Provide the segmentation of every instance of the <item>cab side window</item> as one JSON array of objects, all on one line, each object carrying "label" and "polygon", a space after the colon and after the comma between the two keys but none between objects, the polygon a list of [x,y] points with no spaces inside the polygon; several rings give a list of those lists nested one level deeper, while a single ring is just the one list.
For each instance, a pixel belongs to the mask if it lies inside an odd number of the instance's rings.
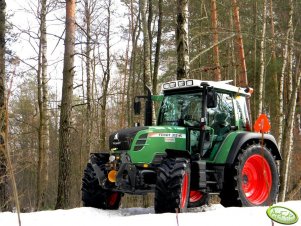
[{"label": "cab side window", "polygon": [[208,125],[214,129],[214,133],[217,135],[223,135],[229,132],[230,131],[230,127],[234,125],[235,123],[235,118],[234,109],[233,98],[230,94],[224,93],[218,93],[218,104],[216,108],[214,108],[208,109]]},{"label": "cab side window", "polygon": [[244,129],[246,128],[248,123],[249,123],[249,117],[246,102],[246,98],[242,96],[236,96],[235,99],[236,104],[237,108],[237,116],[238,122],[237,127],[238,125],[239,129]]}]

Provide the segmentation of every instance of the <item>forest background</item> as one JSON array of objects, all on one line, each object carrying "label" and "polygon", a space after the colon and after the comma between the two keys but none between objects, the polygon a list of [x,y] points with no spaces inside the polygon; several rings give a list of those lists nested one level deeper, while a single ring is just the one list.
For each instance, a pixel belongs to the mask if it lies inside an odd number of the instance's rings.
[{"label": "forest background", "polygon": [[[276,138],[283,157],[280,166],[281,185],[279,200],[301,199],[301,114],[300,84],[301,42],[300,18],[298,14],[301,10],[301,0],[246,0],[242,1],[230,0],[79,0],[54,1],[42,0],[28,0],[18,4],[18,8],[5,9],[5,4],[10,5],[11,1],[0,0],[0,98],[1,122],[0,157],[0,210],[9,210],[15,206],[13,188],[15,184],[20,208],[24,211],[59,208],[67,208],[81,206],[81,179],[90,152],[108,150],[108,135],[118,129],[133,126],[140,118],[134,116],[132,107],[134,96],[144,94],[144,84],[149,84],[154,94],[159,94],[161,83],[181,78],[190,78],[206,80],[233,80],[234,85],[254,88],[254,93],[250,100],[253,122],[261,112],[270,117],[272,127],[271,132]],[[123,206],[145,206],[152,205],[150,197],[126,197],[123,201]],[[11,178],[15,178],[16,184],[11,182]],[[14,177],[8,175],[12,172]]]}]

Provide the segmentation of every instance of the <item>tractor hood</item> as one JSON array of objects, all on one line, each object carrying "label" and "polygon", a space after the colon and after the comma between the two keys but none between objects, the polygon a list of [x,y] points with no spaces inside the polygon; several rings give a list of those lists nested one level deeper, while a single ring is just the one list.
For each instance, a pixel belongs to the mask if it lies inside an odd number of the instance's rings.
[{"label": "tractor hood", "polygon": [[112,134],[109,139],[110,145],[110,149],[116,151],[127,151],[132,163],[152,163],[156,159],[158,155],[161,156],[166,154],[166,150],[171,150],[186,151],[186,128],[177,126],[150,126],[148,127],[136,127],[125,129],[120,130]]},{"label": "tractor hood", "polygon": [[148,129],[148,127],[135,127],[131,128],[127,128],[117,131],[110,135],[109,140],[109,145],[110,149],[125,150],[129,150],[133,141],[134,138],[139,131]]},{"label": "tractor hood", "polygon": [[114,149],[116,151],[127,151],[131,159],[132,163],[152,163],[157,156],[161,156],[166,154],[166,150],[186,151],[186,128],[178,126],[151,126],[147,127],[136,127],[124,129],[115,132],[111,135],[109,139],[110,149]]}]

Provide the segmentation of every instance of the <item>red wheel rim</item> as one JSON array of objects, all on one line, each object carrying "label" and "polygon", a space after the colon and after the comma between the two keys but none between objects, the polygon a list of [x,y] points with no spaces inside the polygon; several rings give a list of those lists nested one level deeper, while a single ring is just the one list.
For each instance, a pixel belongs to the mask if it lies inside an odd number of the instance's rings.
[{"label": "red wheel rim", "polygon": [[186,207],[187,198],[188,192],[188,184],[189,182],[188,173],[185,173],[183,177],[183,180],[181,192],[181,197],[180,208],[182,209]]},{"label": "red wheel rim", "polygon": [[255,205],[259,205],[265,202],[268,198],[270,193],[272,182],[272,175],[270,167],[267,161],[263,156],[257,154],[253,155],[247,159],[242,170],[242,188],[248,201]]},{"label": "red wheel rim", "polygon": [[118,193],[116,192],[112,194],[108,197],[108,202],[109,206],[114,206],[118,198]]},{"label": "red wheel rim", "polygon": [[190,191],[189,201],[192,203],[195,202],[200,201],[198,200],[202,199],[203,195],[203,193],[199,191]]}]

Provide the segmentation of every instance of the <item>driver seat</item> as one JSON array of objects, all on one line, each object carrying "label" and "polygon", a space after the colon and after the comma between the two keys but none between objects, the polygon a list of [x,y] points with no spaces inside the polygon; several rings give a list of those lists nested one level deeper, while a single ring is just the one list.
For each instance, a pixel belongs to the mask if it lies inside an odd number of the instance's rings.
[{"label": "driver seat", "polygon": [[214,130],[214,134],[218,135],[216,136],[221,136],[228,132],[229,131],[227,119],[228,118],[228,114],[224,112],[217,112],[214,117],[214,121],[212,125],[211,126]]}]

